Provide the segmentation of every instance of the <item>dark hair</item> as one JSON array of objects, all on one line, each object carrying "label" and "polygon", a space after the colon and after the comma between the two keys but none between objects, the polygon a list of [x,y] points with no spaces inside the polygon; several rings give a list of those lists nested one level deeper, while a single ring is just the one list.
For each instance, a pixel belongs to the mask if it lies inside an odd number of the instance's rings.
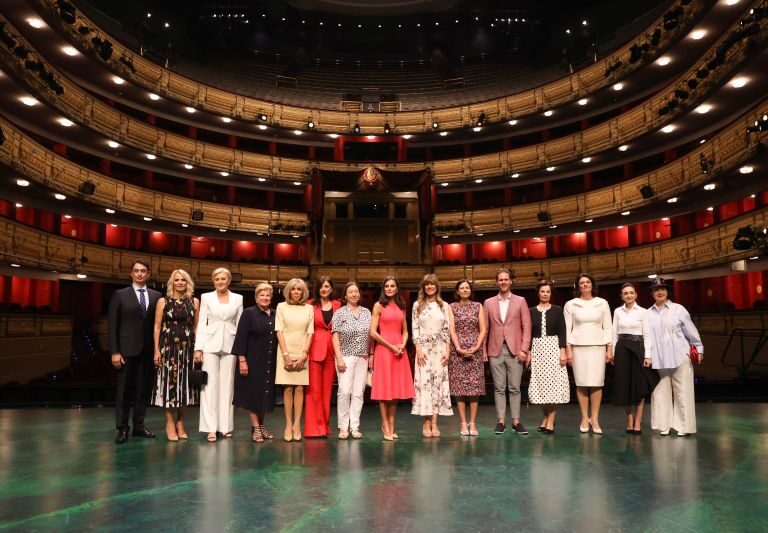
[{"label": "dark hair", "polygon": [[331,287],[332,291],[329,297],[330,301],[334,299],[334,294],[335,288],[330,276],[323,276],[319,276],[314,284],[313,288],[312,297],[312,304],[315,306],[321,306],[321,301],[320,290],[323,284],[327,282]]},{"label": "dark hair", "polygon": [[350,280],[345,285],[342,292],[341,296],[341,300],[342,304],[346,305],[347,303],[347,292],[349,288],[353,286],[357,287],[360,292],[360,285],[356,282],[358,281]]},{"label": "dark hair", "polygon": [[[390,302],[394,302],[400,309],[405,310],[405,302],[401,294],[400,289],[399,283],[394,276],[388,276],[384,278],[382,284],[382,288],[378,302],[378,303],[384,307],[386,307]],[[397,292],[395,296],[392,300],[388,299],[385,294],[384,287],[388,281],[394,281],[397,288]]]},{"label": "dark hair", "polygon": [[131,270],[133,270],[134,266],[137,264],[144,266],[147,270],[150,273],[151,269],[149,262],[143,259],[135,259],[132,264],[131,266]]},{"label": "dark hair", "polygon": [[631,287],[637,294],[637,290],[633,283],[629,282],[625,282],[627,283],[622,284],[620,291],[624,292],[623,291],[624,288]]},{"label": "dark hair", "polygon": [[499,268],[496,272],[496,276],[495,278],[497,282],[499,274],[504,273],[505,273],[510,277],[510,281],[512,277],[511,271],[509,269],[505,268]]},{"label": "dark hair", "polygon": [[551,290],[553,289],[553,285],[551,281],[547,280],[540,280],[535,287],[537,296],[540,289],[545,286],[549,286]]},{"label": "dark hair", "polygon": [[463,283],[467,283],[469,285],[470,289],[470,294],[469,299],[471,299],[473,295],[473,286],[471,281],[467,279],[461,279],[455,284],[454,291],[455,299],[460,302],[461,298],[459,295],[459,288]]},{"label": "dark hair", "polygon": [[580,273],[576,278],[573,286],[575,298],[580,296],[579,283],[580,279],[585,277],[590,280],[592,284],[592,288],[591,293],[592,297],[598,297],[598,288],[592,276],[586,273]]}]

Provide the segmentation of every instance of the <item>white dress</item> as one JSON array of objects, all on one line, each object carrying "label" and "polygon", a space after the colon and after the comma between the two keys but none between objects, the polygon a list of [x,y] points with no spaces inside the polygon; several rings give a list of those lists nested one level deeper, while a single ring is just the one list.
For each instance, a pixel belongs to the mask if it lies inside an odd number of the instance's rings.
[{"label": "white dress", "polygon": [[414,375],[415,396],[412,405],[412,414],[422,416],[430,416],[434,414],[449,416],[453,414],[450,395],[448,366],[442,364],[441,360],[450,343],[449,319],[451,311],[449,305],[444,302],[442,308],[435,302],[431,302],[422,309],[420,314],[417,310],[418,302],[414,302],[412,317],[413,343],[419,344],[426,359],[426,365],[420,366],[416,360]]}]

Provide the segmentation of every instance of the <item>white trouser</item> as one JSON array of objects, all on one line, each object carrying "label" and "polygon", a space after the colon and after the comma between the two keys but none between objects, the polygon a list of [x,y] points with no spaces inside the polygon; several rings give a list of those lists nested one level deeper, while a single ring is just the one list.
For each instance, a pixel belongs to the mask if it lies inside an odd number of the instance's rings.
[{"label": "white trouser", "polygon": [[224,434],[233,432],[233,409],[234,377],[236,356],[226,353],[204,353],[202,370],[208,373],[208,379],[207,384],[202,386],[199,431],[209,433],[217,431]]},{"label": "white trouser", "polygon": [[661,379],[652,394],[651,403],[651,428],[663,431],[673,429],[679,432],[690,433],[696,433],[695,397],[694,392],[694,375],[691,361],[687,357],[682,365],[675,369],[662,369],[658,371]]},{"label": "white trouser", "polygon": [[368,368],[368,358],[357,356],[344,356],[343,359],[346,366],[345,372],[337,372],[338,386],[337,402],[338,418],[338,426],[339,430],[359,429],[360,423],[360,416],[364,401],[364,397]]}]

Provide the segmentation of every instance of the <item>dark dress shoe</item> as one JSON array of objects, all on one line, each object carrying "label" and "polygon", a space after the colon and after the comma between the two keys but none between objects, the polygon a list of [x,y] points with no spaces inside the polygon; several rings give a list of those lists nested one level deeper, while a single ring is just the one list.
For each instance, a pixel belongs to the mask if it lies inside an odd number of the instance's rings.
[{"label": "dark dress shoe", "polygon": [[118,431],[115,441],[117,444],[121,444],[126,442],[128,439],[129,428],[127,427],[122,427],[124,428],[119,428]]},{"label": "dark dress shoe", "polygon": [[494,432],[495,432],[495,434],[503,434],[505,430],[505,424],[500,422],[496,425]]},{"label": "dark dress shoe", "polygon": [[547,431],[547,430],[546,426],[539,426],[537,430],[538,432],[542,433],[546,433]]},{"label": "dark dress shoe", "polygon": [[133,436],[145,438],[155,438],[155,434],[145,426],[133,429]]}]

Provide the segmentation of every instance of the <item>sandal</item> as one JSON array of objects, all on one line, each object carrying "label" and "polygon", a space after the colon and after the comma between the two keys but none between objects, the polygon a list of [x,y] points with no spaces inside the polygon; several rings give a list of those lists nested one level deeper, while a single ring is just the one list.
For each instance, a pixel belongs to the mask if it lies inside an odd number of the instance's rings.
[{"label": "sandal", "polygon": [[274,437],[265,427],[264,425],[260,425],[258,426],[257,426],[261,433],[264,438],[268,440],[272,440]]},{"label": "sandal", "polygon": [[[187,433],[180,430],[179,427],[180,422],[176,422],[175,426],[177,431],[178,438],[182,440],[188,440],[188,435]],[[182,430],[183,428],[183,423],[181,426]]]},{"label": "sandal", "polygon": [[362,438],[362,434],[359,430],[359,429],[356,428],[351,430],[351,437],[354,439],[360,439]]},{"label": "sandal", "polygon": [[252,427],[252,441],[258,443],[262,443],[264,442],[264,438],[262,433],[259,428],[259,426],[256,426]]},{"label": "sandal", "polygon": [[217,441],[217,437],[216,433],[208,433],[207,437],[207,441],[212,443]]},{"label": "sandal", "polygon": [[437,438],[441,437],[441,433],[439,429],[432,429],[432,437]]},{"label": "sandal", "polygon": [[349,432],[346,430],[341,430],[338,435],[338,439],[341,440],[345,440],[349,438]]}]

